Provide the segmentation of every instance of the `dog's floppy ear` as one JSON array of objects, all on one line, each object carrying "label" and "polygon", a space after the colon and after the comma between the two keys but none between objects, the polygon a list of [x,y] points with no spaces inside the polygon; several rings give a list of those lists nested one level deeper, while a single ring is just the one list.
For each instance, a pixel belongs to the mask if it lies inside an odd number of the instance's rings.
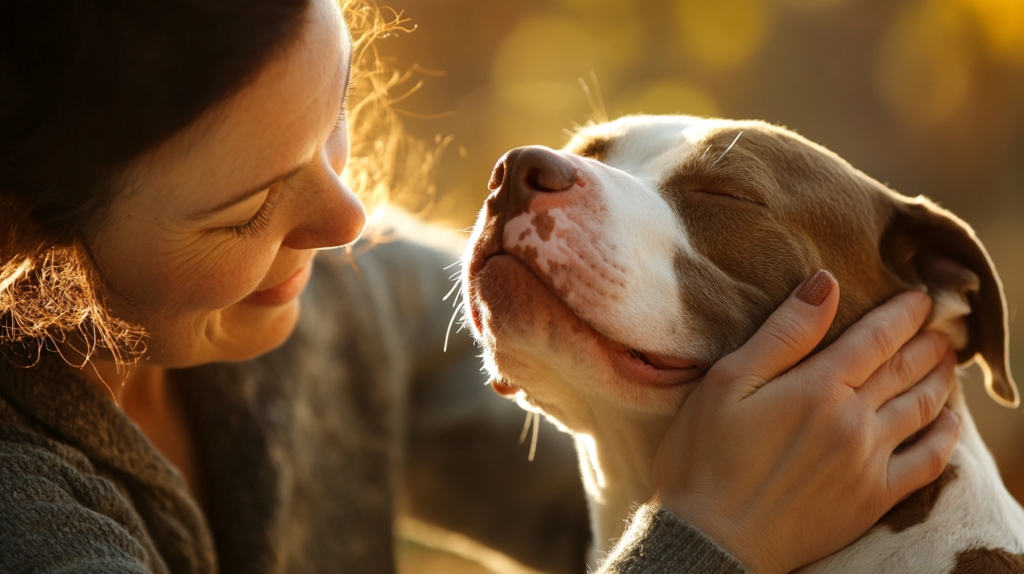
[{"label": "dog's floppy ear", "polygon": [[925,289],[933,299],[933,311],[927,327],[949,333],[960,364],[979,357],[989,395],[999,403],[1011,407],[1019,406],[1019,393],[1010,373],[1008,361],[1008,331],[1005,300],[1001,283],[989,256],[971,228],[959,218],[922,197],[914,199],[896,198],[892,218],[882,237],[880,248],[886,265],[903,281],[913,287]]}]

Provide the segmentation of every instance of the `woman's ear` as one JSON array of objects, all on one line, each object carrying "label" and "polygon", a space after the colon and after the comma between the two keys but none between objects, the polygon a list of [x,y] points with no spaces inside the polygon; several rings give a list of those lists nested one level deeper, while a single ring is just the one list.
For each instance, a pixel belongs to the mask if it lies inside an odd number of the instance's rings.
[{"label": "woman's ear", "polygon": [[1019,393],[1010,373],[1008,361],[1008,331],[1005,299],[1001,283],[989,256],[971,228],[950,212],[939,207],[925,198],[919,197],[914,199],[896,198],[892,217],[882,237],[880,247],[883,259],[891,271],[910,286],[926,291],[933,299],[932,315],[925,327],[949,333],[961,365],[979,357],[989,395],[1000,404],[1011,407],[1019,406]]}]

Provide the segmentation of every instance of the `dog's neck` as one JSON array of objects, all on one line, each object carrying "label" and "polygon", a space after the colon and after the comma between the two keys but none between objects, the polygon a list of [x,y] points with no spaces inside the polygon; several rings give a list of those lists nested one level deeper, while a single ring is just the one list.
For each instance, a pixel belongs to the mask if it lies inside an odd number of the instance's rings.
[{"label": "dog's neck", "polygon": [[644,502],[651,500],[654,493],[651,478],[653,462],[662,438],[672,419],[655,420],[645,417],[623,416],[617,420],[604,422],[593,429],[589,434],[579,433],[574,434],[581,472],[587,493],[596,555],[603,556],[621,534],[631,512]]}]

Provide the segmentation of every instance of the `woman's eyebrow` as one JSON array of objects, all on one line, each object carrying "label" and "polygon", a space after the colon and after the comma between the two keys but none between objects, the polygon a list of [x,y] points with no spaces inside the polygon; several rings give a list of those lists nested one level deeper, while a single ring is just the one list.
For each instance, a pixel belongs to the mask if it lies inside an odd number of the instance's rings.
[{"label": "woman's eyebrow", "polygon": [[230,199],[212,208],[193,214],[187,218],[191,221],[200,220],[240,203],[264,191],[274,184],[278,182],[289,178],[296,174],[304,166],[300,165],[293,168],[284,174],[271,178],[265,182]]}]

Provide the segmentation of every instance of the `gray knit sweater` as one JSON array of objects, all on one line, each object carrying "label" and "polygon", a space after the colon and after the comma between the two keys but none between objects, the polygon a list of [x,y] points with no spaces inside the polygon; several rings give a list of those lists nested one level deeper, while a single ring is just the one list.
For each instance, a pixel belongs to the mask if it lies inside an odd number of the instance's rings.
[{"label": "gray knit sweater", "polygon": [[[358,258],[358,271],[336,254],[321,253],[302,301],[302,314],[294,335],[280,348],[251,362],[207,365],[170,374],[186,398],[209,496],[208,515],[199,510],[180,474],[160,455],[127,417],[90,384],[72,375],[57,356],[45,352],[36,365],[23,369],[26,359],[7,347],[0,359],[0,573],[237,573],[390,572],[394,569],[392,528],[395,518],[457,533],[536,570],[582,573],[588,536],[585,505],[570,439],[548,427],[532,464],[517,442],[523,414],[485,387],[471,341],[463,333],[453,337],[447,353],[440,353],[451,308],[440,301],[450,286],[442,269],[456,259],[449,249],[399,240],[377,246]],[[745,573],[743,567],[714,543],[664,511],[644,506],[603,568],[607,572]]]}]

